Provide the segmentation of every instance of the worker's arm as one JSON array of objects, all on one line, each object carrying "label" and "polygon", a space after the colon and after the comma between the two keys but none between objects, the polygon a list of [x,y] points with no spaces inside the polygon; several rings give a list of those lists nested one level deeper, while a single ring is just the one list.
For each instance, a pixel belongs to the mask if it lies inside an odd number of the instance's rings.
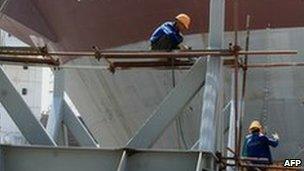
[{"label": "worker's arm", "polygon": [[183,37],[178,33],[172,30],[168,31],[165,32],[167,36],[171,39],[172,43],[176,45],[177,48],[179,44],[183,41]]},{"label": "worker's arm", "polygon": [[172,44],[171,40],[168,36],[164,35],[158,39],[159,40],[151,44],[151,50],[164,50],[171,51],[174,47],[175,46]]},{"label": "worker's arm", "polygon": [[243,144],[242,151],[242,155],[243,157],[247,157],[247,143],[248,139],[246,137],[245,140]]},{"label": "worker's arm", "polygon": [[191,47],[184,44],[179,44],[179,48],[182,50],[191,50],[192,48]]},{"label": "worker's arm", "polygon": [[265,137],[267,136],[264,137],[267,138],[268,144],[269,145],[273,147],[277,147],[279,142],[278,143],[278,139],[272,138]]}]

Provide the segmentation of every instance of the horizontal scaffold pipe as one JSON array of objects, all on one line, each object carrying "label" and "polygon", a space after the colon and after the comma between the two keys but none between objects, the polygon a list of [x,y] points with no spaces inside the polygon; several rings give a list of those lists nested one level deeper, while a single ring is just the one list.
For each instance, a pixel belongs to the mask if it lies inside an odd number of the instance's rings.
[{"label": "horizontal scaffold pipe", "polygon": [[298,53],[294,50],[266,50],[244,51],[236,51],[229,49],[219,49],[211,50],[207,49],[199,50],[187,50],[169,51],[171,52],[163,51],[126,51],[118,50],[114,51],[106,50],[84,51],[75,52],[69,51],[65,51],[49,52],[42,48],[35,48],[38,50],[28,49],[23,47],[19,48],[15,47],[14,48],[10,47],[0,47],[0,55],[23,56],[48,56],[69,57],[67,56],[75,57],[79,56],[80,57],[91,57],[102,58],[102,57],[111,59],[115,58],[119,59],[136,58],[187,58],[191,57],[212,56],[223,56],[246,55],[293,55]]},{"label": "horizontal scaffold pipe", "polygon": [[254,164],[241,164],[240,166],[244,168],[259,168],[272,169],[293,170],[303,170],[304,168],[304,167],[287,167],[274,165],[270,165]]},{"label": "horizontal scaffold pipe", "polygon": [[246,65],[245,67],[250,68],[264,68],[279,67],[291,67],[300,66],[304,66],[304,62],[282,62],[280,63],[255,63]]},{"label": "horizontal scaffold pipe", "polygon": [[50,58],[46,58],[24,57],[16,57],[4,56],[0,56],[0,61],[3,62],[7,62],[24,63],[40,64],[53,65],[59,65],[59,63]]},{"label": "horizontal scaffold pipe", "polygon": [[113,67],[118,68],[116,67],[121,68],[138,67],[170,67],[187,66],[191,66],[195,63],[194,62],[188,61],[172,61],[174,62],[168,61],[134,61],[132,62],[114,62],[112,63]]},{"label": "horizontal scaffold pipe", "polygon": [[[283,50],[263,51],[240,51],[235,53],[227,50],[222,50],[220,51],[174,51],[170,52],[154,51],[120,51],[116,52],[100,51],[99,54],[102,57],[109,58],[107,59],[112,59],[117,58],[115,59],[136,58],[187,58],[191,57],[212,56],[234,56],[235,54],[242,55],[293,55],[297,54],[297,51],[288,50],[284,51]],[[97,55],[93,52],[49,52],[48,55],[53,56],[81,56],[86,57],[95,56]]]},{"label": "horizontal scaffold pipe", "polygon": [[[270,160],[267,158],[261,158],[247,157],[244,158],[244,157],[237,159],[240,161],[249,161],[262,162],[260,161],[264,162],[268,162]],[[220,159],[225,160],[235,160],[235,157],[223,157]]]}]

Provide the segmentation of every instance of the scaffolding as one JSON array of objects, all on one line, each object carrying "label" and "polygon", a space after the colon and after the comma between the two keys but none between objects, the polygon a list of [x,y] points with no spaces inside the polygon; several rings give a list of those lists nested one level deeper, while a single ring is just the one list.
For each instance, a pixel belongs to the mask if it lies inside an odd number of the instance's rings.
[{"label": "scaffolding", "polygon": [[[245,51],[238,45],[238,1],[234,0],[234,45],[228,49],[222,49],[223,23],[219,24],[224,18],[224,0],[211,0],[211,12],[218,12],[210,17],[211,33],[210,49],[204,50],[192,50],[165,52],[161,51],[108,51],[93,47],[93,51],[69,51],[48,51],[47,46],[43,47],[0,47],[0,63],[7,64],[46,67],[50,67],[56,69],[53,108],[50,128],[48,133],[32,116],[26,105],[20,98],[3,71],[0,72],[0,80],[8,84],[3,86],[5,90],[9,90],[10,93],[5,95],[1,102],[18,99],[21,101],[17,104],[18,111],[13,110],[15,106],[5,105],[11,110],[10,114],[29,142],[38,145],[47,145],[55,147],[20,147],[0,146],[0,170],[6,171],[7,168],[19,169],[36,160],[35,152],[44,159],[51,162],[46,162],[41,166],[31,166],[32,169],[40,170],[44,168],[50,169],[49,167],[62,164],[60,160],[56,160],[47,153],[56,154],[61,159],[70,162],[75,159],[75,153],[84,153],[88,156],[86,169],[89,163],[95,166],[92,170],[98,170],[100,166],[108,170],[147,170],[168,169],[181,170],[191,168],[197,170],[223,170],[229,167],[239,171],[247,167],[288,170],[303,170],[304,168],[286,168],[279,166],[251,164],[250,161],[260,161],[266,159],[250,158],[242,158],[240,154],[242,121],[244,114],[244,98],[246,91],[247,70],[251,68],[263,68],[297,66],[304,66],[304,62],[266,63],[248,63],[249,56],[257,56],[271,55],[275,57],[281,55],[296,55],[298,51],[290,50],[267,50],[253,51],[249,50],[249,17],[247,17],[247,33]],[[64,89],[64,72],[60,70],[65,68],[70,69],[107,69],[113,73],[118,70],[141,68],[168,69],[166,70],[178,69],[189,70],[188,74],[182,82],[175,87],[132,139],[127,143],[127,148],[102,150],[94,148],[90,149],[64,148],[56,147],[61,144],[59,130],[63,121],[75,134],[77,139],[82,146],[99,147],[84,125],[80,122],[65,99]],[[232,130],[233,133],[229,150],[234,156],[223,156],[224,152],[218,153],[213,143],[205,143],[206,131],[211,130],[216,123],[212,117],[211,122],[202,120],[201,134],[198,143],[200,148],[196,151],[156,151],[148,150],[158,138],[160,134],[176,116],[179,111],[183,108],[204,85],[212,88],[205,91],[204,100],[215,106],[204,106],[202,116],[215,117],[219,112],[217,108],[221,108],[222,102],[218,100],[222,92],[220,88],[223,66],[229,66],[233,71],[234,79],[232,83],[233,91],[233,97],[231,106],[234,122]],[[98,60],[104,59],[108,65],[99,67],[81,66],[69,66],[62,62],[62,57],[89,57]],[[30,127],[21,122],[25,117],[35,125],[31,132],[25,131]],[[74,165],[65,166],[65,170],[73,170],[83,168],[74,161]],[[206,75],[212,75],[212,79],[219,81],[217,83],[201,75],[204,71],[204,65],[207,65]],[[212,137],[206,141],[213,141],[216,134],[216,129],[208,136]],[[17,118],[17,113],[27,111],[21,118]],[[241,71],[243,71],[243,79],[239,80]],[[142,165],[148,160],[152,162],[147,165]],[[208,58],[207,64],[201,59]],[[37,139],[34,135],[44,135]],[[20,164],[15,165],[11,164],[19,161]],[[94,151],[101,152],[97,156]],[[178,108],[172,109],[173,104]],[[216,92],[210,96],[209,92]],[[21,152],[25,155],[18,156]]]},{"label": "scaffolding", "polygon": [[[240,48],[236,49],[203,50],[189,51],[163,52],[137,51],[112,51],[78,52],[47,52],[45,47],[36,48],[26,47],[0,47],[0,55],[8,55],[5,57],[0,57],[0,62],[10,62],[13,64],[41,66],[53,67],[59,69],[64,68],[64,64],[60,64],[60,59],[51,56],[71,56],[78,56],[89,55],[86,57],[93,57],[100,61],[101,58],[114,59],[137,59],[141,60],[150,59],[171,59],[172,57],[177,60],[174,63],[175,69],[179,67],[187,67],[183,69],[188,69],[194,64],[193,60],[188,62],[188,58],[201,58],[205,56],[215,58],[224,58],[225,60],[224,65],[234,69],[237,79],[239,76],[239,68],[243,70],[243,76],[241,101],[245,100],[244,99],[246,83],[246,71],[251,68],[274,67],[303,66],[303,62],[282,63],[248,64],[247,59],[249,55],[274,55],[274,57],[280,55],[293,55],[297,54],[297,51],[288,50],[258,51],[248,51],[248,44],[245,51],[241,51]],[[223,168],[236,165],[240,168],[249,167],[254,167],[274,169],[284,169],[280,166],[257,165],[248,163],[244,163],[242,162],[251,160],[239,157],[241,138],[240,132],[241,128],[240,124],[242,119],[239,121],[237,115],[235,115],[239,125],[236,130],[237,134],[235,140],[237,149],[236,150],[235,157],[230,158],[228,157],[220,157],[216,158],[216,163],[221,163],[221,167]],[[154,68],[163,67],[163,69],[172,69],[172,63],[165,61],[123,61],[109,62],[109,66],[103,68],[111,70],[111,66],[115,69],[128,69],[145,67],[146,68]],[[131,140],[129,147],[141,147],[146,148],[151,146],[151,144],[144,145],[142,141],[134,144]],[[234,86],[235,88],[234,92],[238,92],[238,80],[235,79]],[[229,160],[235,160],[235,165],[228,162]],[[70,114],[70,118],[65,121],[72,122],[73,120]],[[291,170],[299,170],[303,168],[291,168]],[[143,133],[151,138],[151,134]],[[244,59],[240,60],[238,59],[244,55]],[[237,114],[242,111],[235,110]],[[234,97],[240,97],[237,93]],[[253,160],[262,160],[260,159],[250,159]],[[239,101],[237,98],[233,101]],[[238,104],[235,104],[239,110]],[[131,151],[126,149],[122,151]],[[143,134],[139,137],[143,138]],[[181,61],[183,59],[187,59],[187,60]],[[154,140],[148,142],[154,142]],[[72,125],[77,125],[77,123]],[[24,133],[25,135],[29,133]]]}]

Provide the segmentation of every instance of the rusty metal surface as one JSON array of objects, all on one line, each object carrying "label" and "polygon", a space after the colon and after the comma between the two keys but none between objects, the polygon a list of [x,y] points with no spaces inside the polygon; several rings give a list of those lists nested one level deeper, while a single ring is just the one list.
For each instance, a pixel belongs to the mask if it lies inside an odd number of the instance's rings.
[{"label": "rusty metal surface", "polygon": [[4,62],[19,63],[24,63],[25,65],[28,64],[39,64],[44,65],[42,64],[53,66],[57,66],[59,65],[58,61],[54,61],[53,59],[49,58],[41,58],[29,57],[31,58],[18,57],[4,56],[0,56],[0,62]]},{"label": "rusty metal surface", "polygon": [[[99,52],[101,57],[110,58],[169,58],[174,57],[185,58],[192,57],[209,56],[207,55],[214,56],[232,56],[236,54],[239,55],[293,55],[297,54],[297,51],[293,50],[267,50],[245,51],[230,51],[226,50],[212,51],[209,52],[204,50],[198,50],[196,51],[180,51],[166,52],[144,51],[101,51]],[[95,56],[95,53],[90,51],[86,52],[87,51],[79,52],[67,52],[61,51],[63,52],[50,52],[46,53],[46,55],[57,56],[71,56],[90,57]],[[44,55],[43,53],[31,52],[5,51],[1,51],[0,49],[0,54],[9,55],[22,55],[26,56],[37,55]]]},{"label": "rusty metal surface", "polygon": [[195,63],[194,62],[186,61],[174,61],[173,64],[169,61],[147,61],[139,61],[135,62],[113,62],[113,66],[116,67],[124,68],[139,67],[172,67],[187,66],[191,66]]}]

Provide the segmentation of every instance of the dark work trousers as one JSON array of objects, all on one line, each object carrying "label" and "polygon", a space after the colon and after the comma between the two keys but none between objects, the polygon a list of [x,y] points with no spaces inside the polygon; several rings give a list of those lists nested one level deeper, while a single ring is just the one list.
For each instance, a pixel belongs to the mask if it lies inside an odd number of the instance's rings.
[{"label": "dark work trousers", "polygon": [[167,51],[171,51],[175,49],[179,49],[177,45],[173,44],[171,40],[168,36],[161,36],[163,37],[159,38],[159,40],[153,43],[151,43],[151,50]]},{"label": "dark work trousers", "polygon": [[[170,38],[169,37],[164,35],[165,36],[162,36],[159,40],[154,43],[151,43],[151,50],[160,51],[171,51],[177,49],[179,49],[178,45],[173,44]],[[176,60],[169,58],[167,60],[163,60],[168,62],[171,63],[172,63]],[[162,59],[161,61],[163,61]]]}]

